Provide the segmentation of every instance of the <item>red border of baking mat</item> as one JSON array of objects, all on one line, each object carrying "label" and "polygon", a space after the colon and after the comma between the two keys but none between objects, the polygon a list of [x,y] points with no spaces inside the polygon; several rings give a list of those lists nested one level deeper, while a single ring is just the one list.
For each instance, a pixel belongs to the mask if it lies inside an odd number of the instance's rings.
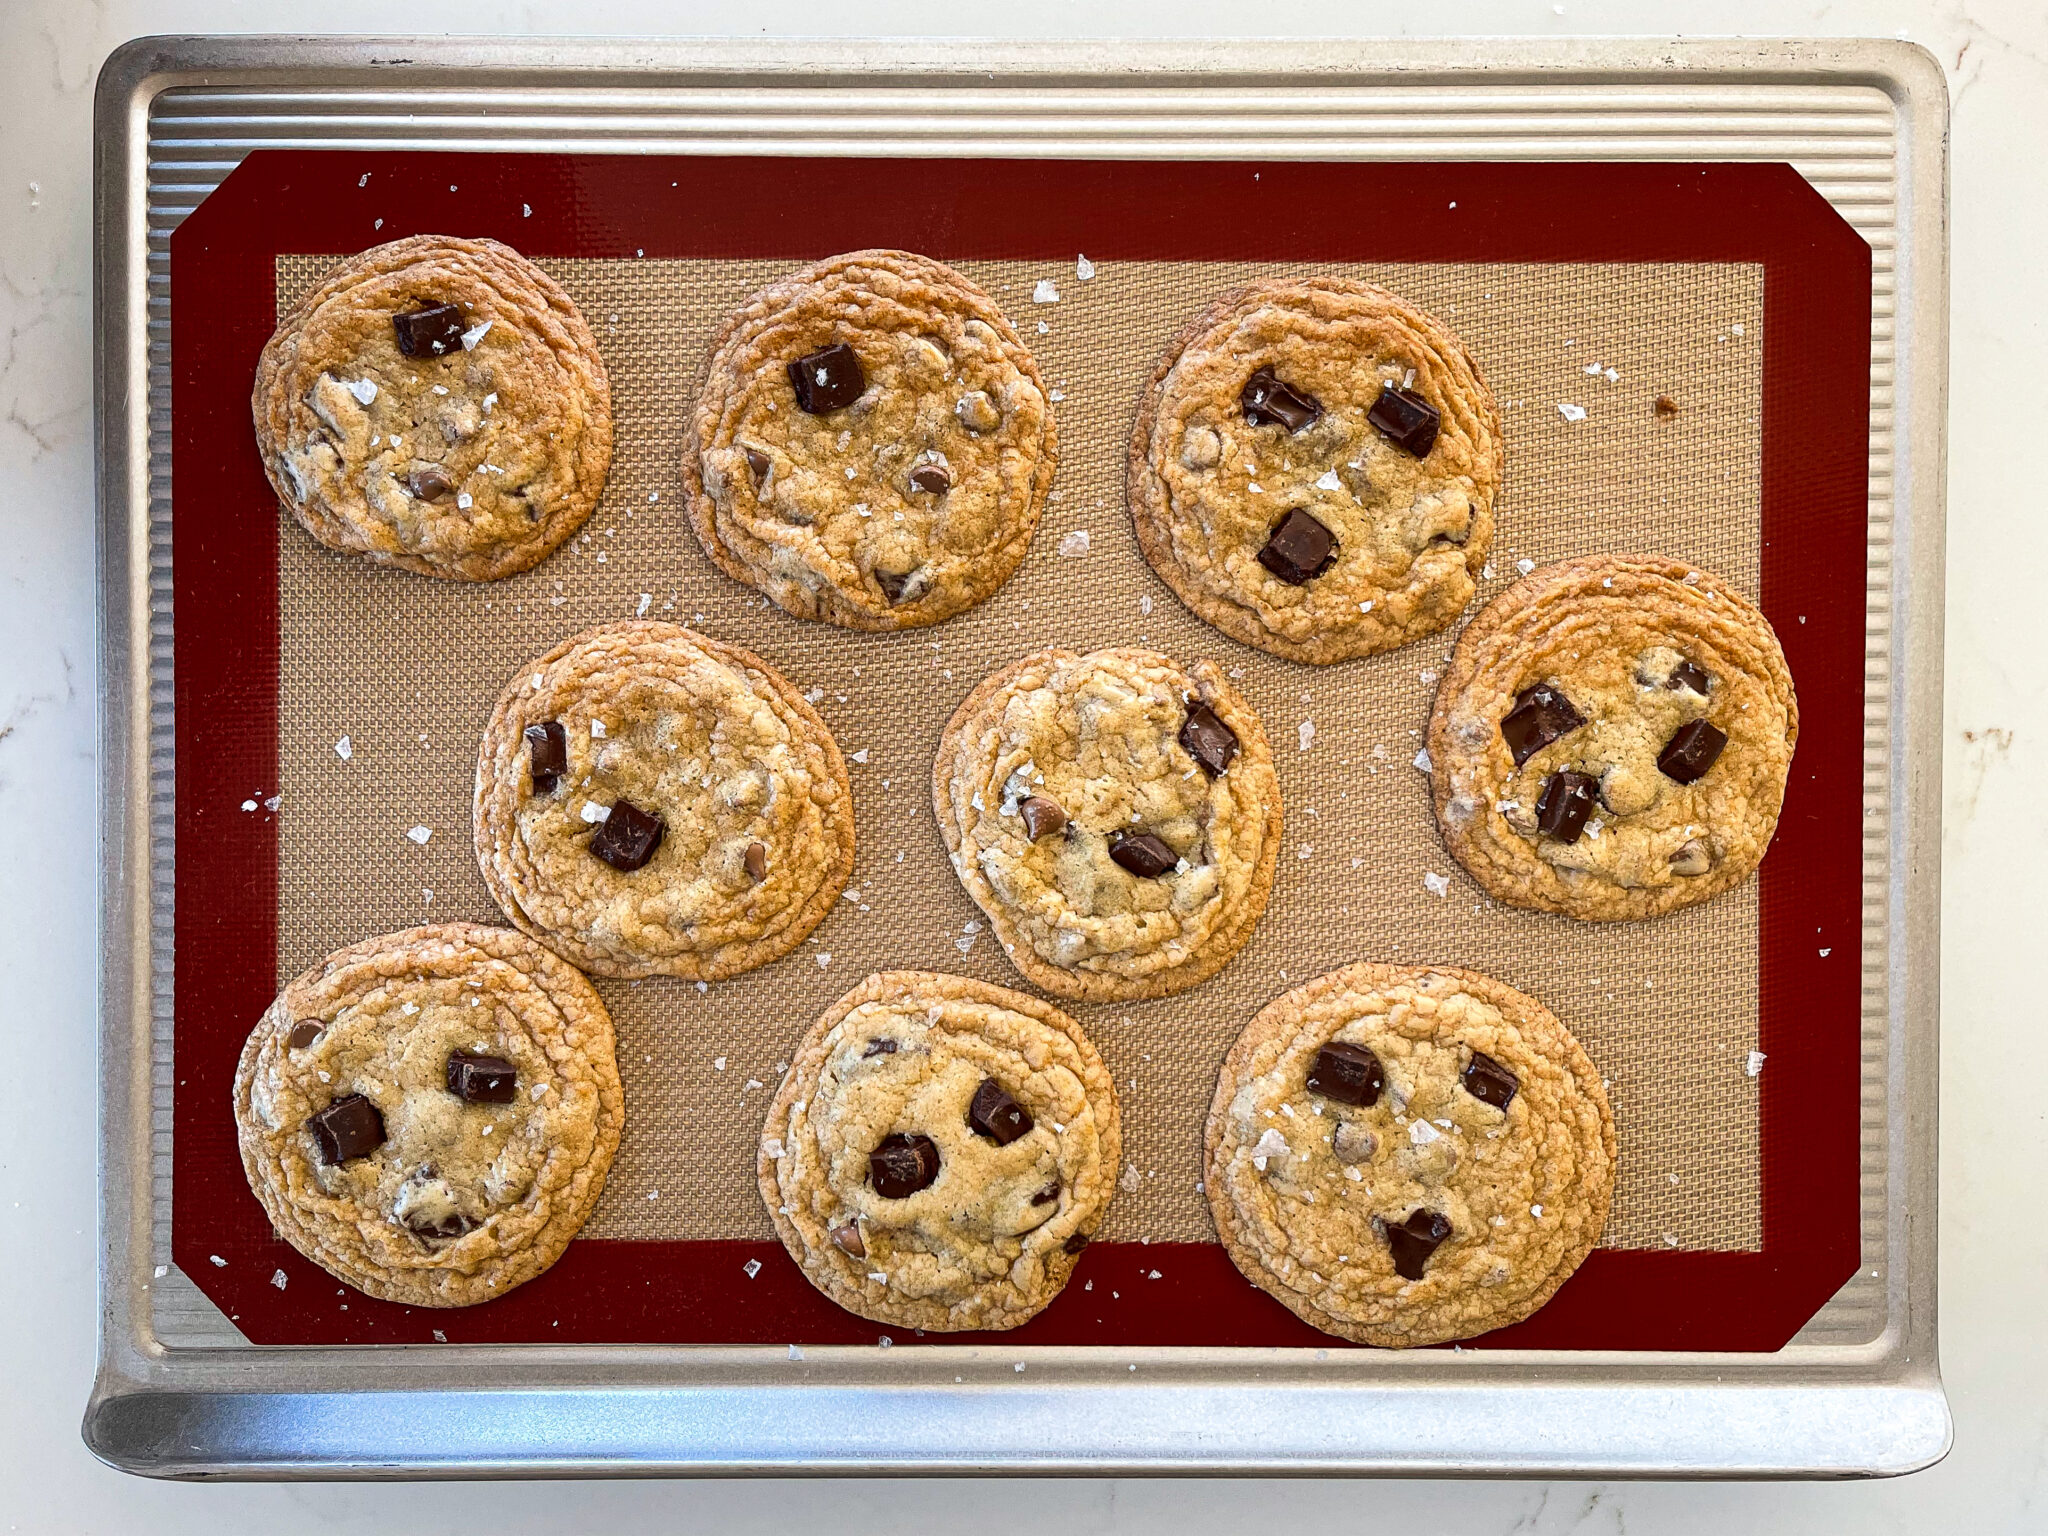
[{"label": "red border of baking mat", "polygon": [[[1762,1251],[1597,1251],[1536,1317],[1483,1339],[1491,1346],[1766,1351],[1783,1345],[1852,1274],[1859,1258],[1860,972],[1867,466],[1871,283],[1870,248],[1791,167],[1785,165],[1217,163],[644,157],[346,151],[253,153],[177,230],[171,245],[176,707],[176,977],[173,1250],[180,1267],[257,1343],[554,1342],[871,1342],[880,1331],[815,1294],[777,1243],[577,1242],[551,1271],[499,1301],[463,1312],[405,1308],[345,1291],[273,1235],[243,1180],[229,1108],[232,1075],[245,1034],[275,995],[276,820],[239,809],[251,791],[277,789],[279,510],[252,449],[249,401],[255,361],[274,324],[275,258],[281,251],[348,251],[424,230],[495,236],[536,257],[807,258],[869,246],[907,247],[947,259],[1247,260],[1322,262],[1750,262],[1763,264],[1762,596],[1798,680],[1803,728],[1782,822],[1760,879]],[[1217,1245],[1097,1243],[1082,1256],[1075,1282],[1033,1323],[1001,1337],[1016,1344],[1335,1345],[1241,1279]]]}]

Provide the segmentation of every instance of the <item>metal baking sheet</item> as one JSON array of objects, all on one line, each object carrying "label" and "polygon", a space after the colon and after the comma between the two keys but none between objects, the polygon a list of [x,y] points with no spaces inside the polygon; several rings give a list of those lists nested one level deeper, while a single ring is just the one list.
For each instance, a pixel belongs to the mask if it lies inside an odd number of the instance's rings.
[{"label": "metal baking sheet", "polygon": [[[1943,81],[1933,61],[1904,43],[1077,44],[427,43],[416,40],[157,39],[128,45],[102,71],[98,105],[98,371],[103,629],[102,1358],[85,1437],[112,1464],[165,1476],[867,1471],[1383,1471],[1622,1475],[1873,1475],[1923,1466],[1946,1450],[1949,1424],[1935,1365],[1933,1212],[1945,270]],[[1873,249],[1865,722],[1861,1265],[1788,1347],[1765,1354],[1037,1346],[815,1347],[798,1363],[783,1346],[518,1345],[256,1348],[173,1265],[170,1235],[172,729],[169,507],[169,234],[250,150],[317,147],[606,153],[1419,161],[1699,161],[1791,163]]]}]

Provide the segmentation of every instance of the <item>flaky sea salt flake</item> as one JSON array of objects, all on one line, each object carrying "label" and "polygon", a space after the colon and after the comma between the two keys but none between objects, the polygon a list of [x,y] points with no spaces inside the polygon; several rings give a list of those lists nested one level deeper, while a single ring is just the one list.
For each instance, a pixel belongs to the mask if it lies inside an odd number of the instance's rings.
[{"label": "flaky sea salt flake", "polygon": [[406,836],[417,844],[423,846],[430,840],[432,833],[431,829],[424,825],[415,825],[407,831]]}]

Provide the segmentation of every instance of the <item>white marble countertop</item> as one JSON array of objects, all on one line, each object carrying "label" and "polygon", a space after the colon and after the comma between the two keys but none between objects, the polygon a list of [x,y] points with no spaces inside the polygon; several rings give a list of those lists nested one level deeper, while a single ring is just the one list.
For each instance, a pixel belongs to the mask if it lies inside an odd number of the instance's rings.
[{"label": "white marble countertop", "polygon": [[1004,1484],[995,1497],[1028,1502],[1009,1518],[1064,1530],[1230,1530],[1252,1524],[1474,1532],[2028,1532],[2048,1529],[2048,1235],[2010,1214],[2048,1159],[2048,1085],[2034,1081],[2041,1024],[2019,990],[2033,917],[2048,906],[2048,821],[2023,798],[2028,768],[2048,769],[2048,735],[2025,712],[2048,695],[2047,542],[2007,535],[2038,517],[2048,456],[2048,187],[2048,10],[2036,0],[1565,0],[1437,0],[1427,7],[1355,6],[1336,0],[1129,0],[1115,13],[1087,0],[1045,0],[977,11],[956,0],[868,0],[857,8],[797,0],[620,0],[580,7],[540,0],[357,0],[342,9],[308,0],[5,0],[0,18],[0,325],[0,882],[11,912],[0,928],[9,1066],[0,1089],[0,1521],[21,1532],[435,1531],[673,1530],[680,1523],[734,1533],[955,1526],[974,1517],[958,1482],[616,1484],[180,1487],[127,1478],[95,1463],[77,1435],[94,1363],[94,622],[89,321],[91,92],[100,61],[126,38],[147,33],[348,29],[361,32],[1138,35],[1389,33],[1436,35],[1706,34],[1907,36],[1928,46],[1949,72],[1954,115],[1942,1153],[1942,1363],[1956,1418],[1955,1451],[1936,1469],[1888,1484],[1674,1485],[1085,1481]]}]

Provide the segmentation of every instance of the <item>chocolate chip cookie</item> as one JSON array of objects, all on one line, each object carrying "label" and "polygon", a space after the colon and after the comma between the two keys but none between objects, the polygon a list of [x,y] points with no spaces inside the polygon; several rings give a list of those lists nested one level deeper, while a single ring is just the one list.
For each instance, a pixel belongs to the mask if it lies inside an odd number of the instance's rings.
[{"label": "chocolate chip cookie", "polygon": [[1798,732],[1797,702],[1778,639],[1760,611],[1719,577],[1679,561],[1599,555],[1538,569],[1497,597],[1463,632],[1439,689],[1428,736],[1436,811],[1447,847],[1489,893],[1510,904],[1600,921],[1655,917],[1705,900],[1745,880],[1764,856],[1778,821]]},{"label": "chocolate chip cookie", "polygon": [[803,940],[827,914],[849,877],[854,855],[854,814],[844,761],[823,719],[770,665],[750,653],[675,625],[627,620],[581,633],[521,669],[501,694],[481,742],[474,793],[474,835],[479,866],[492,895],[516,925],[589,972],[614,978],[666,974],[706,981],[728,978],[778,959]]},{"label": "chocolate chip cookie", "polygon": [[1442,323],[1377,286],[1340,277],[1258,282],[1223,295],[1173,342],[1143,394],[1129,451],[1127,490],[1139,544],[1155,570],[1194,613],[1235,639],[1296,662],[1329,663],[1385,651],[1446,628],[1471,599],[1488,550],[1504,464],[1501,420],[1492,395],[1462,342]]},{"label": "chocolate chip cookie", "polygon": [[717,336],[687,428],[681,469],[697,536],[715,565],[796,616],[863,630],[892,630],[933,624],[985,600],[1009,578],[1024,557],[1051,484],[1057,460],[1055,421],[1037,365],[1012,325],[983,290],[943,263],[903,251],[871,250],[839,256],[785,277],[749,299]]},{"label": "chocolate chip cookie", "polygon": [[758,1163],[759,1189],[780,1237],[809,1280],[832,1301],[864,1318],[929,1331],[1012,1328],[1030,1319],[1060,1292],[1113,1195],[1119,1156],[1119,1116],[1113,1082],[1092,1043],[1074,1020],[1039,999],[960,977],[904,970],[874,975],[840,999],[807,1033],[768,1111]]},{"label": "chocolate chip cookie", "polygon": [[385,935],[336,951],[288,985],[249,1035],[234,1080],[234,1108],[245,1175],[279,1235],[328,1272],[376,1298],[417,1306],[464,1307],[500,1296],[551,1267],[595,1207],[619,1140],[625,1111],[610,1017],[587,979],[541,946],[507,930],[456,922]]},{"label": "chocolate chip cookie", "polygon": [[944,731],[933,772],[934,806],[955,870],[1017,968],[1035,985],[1065,999],[1114,1000],[1163,996],[1195,985],[1217,972],[1248,939],[1268,900],[1284,822],[1278,781],[1260,720],[1212,661],[1186,669],[1154,651],[1115,648],[1082,655],[1054,648],[1028,656],[988,677],[961,704]]},{"label": "chocolate chip cookie", "polygon": [[420,235],[370,249],[344,263],[282,321],[261,354],[253,397],[257,442],[275,493],[311,535],[328,546],[430,576],[473,581],[493,580],[531,567],[570,537],[592,512],[604,487],[613,447],[609,386],[592,334],[569,296],[538,268],[498,241]]},{"label": "chocolate chip cookie", "polygon": [[1602,1231],[1612,1191],[1615,1151],[1612,1121],[1600,1076],[1572,1036],[1543,1005],[1499,981],[1464,970],[1361,963],[1324,975],[1276,999],[1256,1016],[1226,1058],[1208,1120],[1205,1188],[1219,1235],[1242,1273],[1313,1326],[1356,1342],[1401,1348],[1465,1338],[1518,1322],[1540,1308],[1586,1257]]}]

